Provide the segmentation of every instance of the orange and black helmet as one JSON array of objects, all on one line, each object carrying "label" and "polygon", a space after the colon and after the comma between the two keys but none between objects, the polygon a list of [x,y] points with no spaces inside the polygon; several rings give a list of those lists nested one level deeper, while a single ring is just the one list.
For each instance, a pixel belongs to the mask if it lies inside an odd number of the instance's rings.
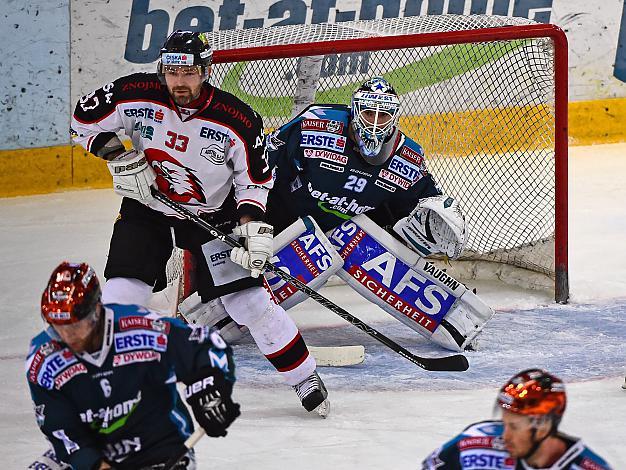
[{"label": "orange and black helmet", "polygon": [[41,315],[48,324],[66,325],[79,321],[95,311],[97,305],[101,300],[101,287],[94,270],[87,263],[77,263],[62,262],[53,272],[47,285],[42,295],[41,304]]},{"label": "orange and black helmet", "polygon": [[497,405],[501,408],[517,414],[533,416],[550,416],[558,423],[562,417],[566,407],[566,396],[564,383],[558,378],[544,370],[538,369],[528,369],[517,374],[506,382],[498,394]]}]

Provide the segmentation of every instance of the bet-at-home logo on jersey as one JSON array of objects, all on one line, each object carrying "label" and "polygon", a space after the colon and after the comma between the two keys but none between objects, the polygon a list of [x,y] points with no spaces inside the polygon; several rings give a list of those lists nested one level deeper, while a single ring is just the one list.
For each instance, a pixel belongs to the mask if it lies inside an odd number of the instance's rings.
[{"label": "bet-at-home logo on jersey", "polygon": [[344,214],[349,214],[358,215],[373,209],[375,207],[365,205],[363,206],[359,205],[356,199],[349,200],[345,197],[332,196],[327,193],[315,190],[310,182],[308,184],[308,189],[311,196],[319,201],[318,206],[326,212],[336,211],[343,215]]}]

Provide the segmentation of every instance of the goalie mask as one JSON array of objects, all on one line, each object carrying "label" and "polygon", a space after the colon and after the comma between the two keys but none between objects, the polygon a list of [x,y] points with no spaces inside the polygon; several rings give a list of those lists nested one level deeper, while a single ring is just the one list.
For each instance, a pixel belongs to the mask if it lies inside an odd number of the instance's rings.
[{"label": "goalie mask", "polygon": [[400,104],[398,96],[391,84],[381,77],[375,77],[362,84],[353,94],[351,106],[351,125],[361,155],[366,159],[372,159],[379,154],[385,141],[393,134],[398,121]]},{"label": "goalie mask", "polygon": [[74,264],[76,263],[63,262],[53,271],[46,288],[43,293],[41,301],[41,310],[42,316],[46,322],[52,325],[69,325],[80,321],[96,311],[97,304],[101,301],[101,291],[100,284],[93,269],[86,263]]},{"label": "goalie mask", "polygon": [[209,68],[212,62],[212,54],[213,52],[205,33],[176,30],[170,34],[160,51],[159,61],[157,63],[157,74],[161,83],[165,84],[164,72],[170,68],[176,69],[180,67],[190,68],[194,66],[205,82],[209,77]]}]

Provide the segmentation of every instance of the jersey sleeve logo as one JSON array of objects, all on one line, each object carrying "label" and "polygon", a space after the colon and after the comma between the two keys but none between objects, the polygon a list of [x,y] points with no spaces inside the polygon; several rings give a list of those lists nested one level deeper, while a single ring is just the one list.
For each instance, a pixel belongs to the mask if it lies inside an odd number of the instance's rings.
[{"label": "jersey sleeve logo", "polygon": [[166,152],[159,149],[150,148],[145,150],[146,157],[155,171],[157,176],[156,181],[159,190],[172,200],[179,203],[188,204],[202,204],[206,203],[206,197],[201,186],[200,181],[196,175],[194,170],[183,165],[176,159]]},{"label": "jersey sleeve logo", "polygon": [[323,119],[303,119],[301,122],[301,129],[304,131],[317,131],[328,132],[336,134],[342,134],[344,129],[344,125],[342,121]]}]

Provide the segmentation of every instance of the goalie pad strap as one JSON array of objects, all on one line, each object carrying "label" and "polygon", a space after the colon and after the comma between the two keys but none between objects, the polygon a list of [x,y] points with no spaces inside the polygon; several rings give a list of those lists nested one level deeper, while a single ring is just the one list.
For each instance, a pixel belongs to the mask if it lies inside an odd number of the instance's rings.
[{"label": "goalie pad strap", "polygon": [[447,331],[458,346],[461,349],[466,339],[459,331],[445,319],[441,319],[440,328],[443,328]]}]

